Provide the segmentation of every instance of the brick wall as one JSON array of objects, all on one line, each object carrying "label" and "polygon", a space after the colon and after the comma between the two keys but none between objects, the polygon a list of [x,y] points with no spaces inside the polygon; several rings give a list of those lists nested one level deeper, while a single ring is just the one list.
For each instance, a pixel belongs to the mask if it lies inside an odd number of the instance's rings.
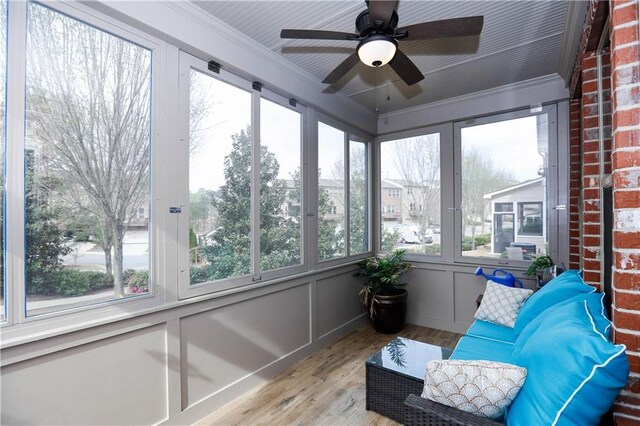
[{"label": "brick wall", "polygon": [[613,199],[614,203],[613,254],[614,263],[612,276],[614,336],[616,343],[625,343],[631,367],[630,385],[622,393],[613,410],[617,425],[640,425],[640,151],[640,101],[639,10],[639,0],[620,0],[611,2],[612,52],[611,57],[612,73],[613,145]]},{"label": "brick wall", "polygon": [[[583,276],[586,281],[600,290],[601,274],[601,266],[603,255],[600,251],[601,200],[600,163],[599,122],[598,75],[597,70],[598,64],[596,52],[591,52],[584,55],[582,59],[582,71],[581,128],[582,138],[580,146],[581,177],[582,183],[579,204],[582,212],[579,236],[581,243],[581,259],[580,266],[583,270]],[[611,86],[610,57],[605,51],[601,58],[602,103],[603,107],[602,111],[604,143],[604,174],[611,174]]]},{"label": "brick wall", "polygon": [[569,245],[570,252],[569,257],[569,269],[581,269],[581,217],[580,213],[581,197],[582,156],[581,143],[581,100],[577,99],[570,102],[570,157],[569,208],[569,234],[570,238]]}]

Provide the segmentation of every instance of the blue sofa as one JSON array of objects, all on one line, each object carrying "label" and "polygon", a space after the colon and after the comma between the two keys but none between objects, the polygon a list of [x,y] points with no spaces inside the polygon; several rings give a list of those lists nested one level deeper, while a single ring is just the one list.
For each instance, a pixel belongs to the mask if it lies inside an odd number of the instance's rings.
[{"label": "blue sofa", "polygon": [[[512,328],[477,319],[460,340],[450,359],[460,360],[485,360],[503,362],[527,368],[527,378],[522,388],[506,411],[503,422],[510,426],[527,425],[581,425],[598,424],[602,415],[608,411],[620,391],[628,383],[629,367],[624,345],[613,345],[610,340],[611,324],[607,317],[603,301],[604,295],[585,283],[578,271],[567,271],[545,285],[524,303]],[[435,407],[439,404],[411,395],[405,404],[406,419],[409,424],[430,424],[419,410],[423,406]],[[453,409],[446,407],[448,417]]]}]

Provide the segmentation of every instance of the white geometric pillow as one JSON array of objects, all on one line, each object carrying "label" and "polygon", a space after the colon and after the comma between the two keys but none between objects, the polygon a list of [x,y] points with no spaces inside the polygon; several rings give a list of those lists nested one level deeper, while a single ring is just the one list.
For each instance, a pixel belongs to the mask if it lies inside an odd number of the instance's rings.
[{"label": "white geometric pillow", "polygon": [[527,374],[527,369],[506,363],[486,361],[450,360],[435,360],[427,363],[426,372],[422,397],[455,408],[480,416],[498,420],[504,413],[505,408],[510,405],[524,384]]},{"label": "white geometric pillow", "polygon": [[519,312],[527,298],[534,292],[528,289],[514,288],[499,284],[489,280],[479,308],[475,313],[474,318],[491,322],[513,328]]}]

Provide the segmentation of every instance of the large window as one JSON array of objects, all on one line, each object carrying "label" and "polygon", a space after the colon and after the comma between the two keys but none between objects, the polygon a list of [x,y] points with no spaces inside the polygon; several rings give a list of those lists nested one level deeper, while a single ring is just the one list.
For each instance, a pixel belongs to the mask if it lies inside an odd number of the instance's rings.
[{"label": "large window", "polygon": [[289,273],[295,268],[303,266],[302,181],[302,115],[300,106],[292,107],[275,94],[253,90],[249,82],[227,73],[222,76],[206,71],[206,63],[184,53],[181,57],[181,65],[189,77],[189,182],[189,285],[182,285],[182,294],[186,296],[220,290]]},{"label": "large window", "polygon": [[25,283],[27,316],[141,294],[149,292],[150,215],[149,198],[151,67],[151,51],[36,3],[28,3],[24,161],[25,173],[24,193],[25,207]]},{"label": "large window", "polygon": [[321,261],[359,254],[370,251],[370,243],[369,154],[368,143],[344,131],[320,121],[318,127],[318,235],[317,246],[318,260]]},{"label": "large window", "polygon": [[381,170],[380,189],[382,208],[380,233],[382,251],[389,251],[395,248],[401,248],[413,253],[436,255],[441,253],[440,233],[441,215],[440,132],[382,142],[380,146]]},{"label": "large window", "polygon": [[550,134],[549,119],[552,110],[548,109],[538,114],[523,112],[482,119],[475,122],[456,124],[460,143],[459,155],[460,169],[460,202],[458,254],[464,257],[483,257],[509,259],[529,259],[532,255],[547,253],[548,243],[544,210],[547,203],[550,168],[549,146]]},{"label": "large window", "polygon": [[251,168],[252,146],[251,111],[251,93],[238,88],[192,69],[190,90],[189,197],[190,214],[189,239],[192,284],[251,274],[251,241],[252,233],[251,210]]}]

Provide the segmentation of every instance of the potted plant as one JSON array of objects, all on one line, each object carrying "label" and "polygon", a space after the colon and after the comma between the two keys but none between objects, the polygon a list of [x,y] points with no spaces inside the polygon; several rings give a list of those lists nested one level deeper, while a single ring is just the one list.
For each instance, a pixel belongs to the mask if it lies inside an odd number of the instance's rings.
[{"label": "potted plant", "polygon": [[551,257],[547,255],[541,255],[535,257],[533,261],[525,273],[526,277],[531,277],[536,276],[538,281],[538,287],[542,286],[555,277],[556,273],[556,269],[555,264]]},{"label": "potted plant", "polygon": [[405,250],[396,250],[383,256],[375,256],[365,259],[358,264],[359,270],[353,275],[366,279],[365,283],[359,294],[362,302],[368,309],[374,328],[381,333],[395,333],[403,329],[406,313],[406,303],[408,292],[402,286],[406,284],[399,282],[402,275],[413,266],[404,260]]}]

